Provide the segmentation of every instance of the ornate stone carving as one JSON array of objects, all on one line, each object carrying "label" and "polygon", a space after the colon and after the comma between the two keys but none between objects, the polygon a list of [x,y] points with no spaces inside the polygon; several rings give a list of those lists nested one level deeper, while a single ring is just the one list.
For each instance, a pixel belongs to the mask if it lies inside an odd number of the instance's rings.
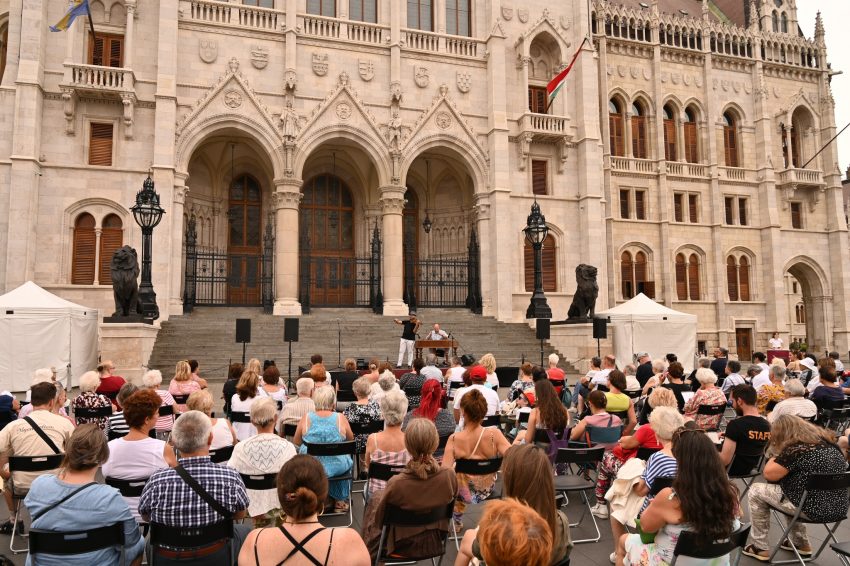
[{"label": "ornate stone carving", "polygon": [[199,49],[199,56],[202,61],[208,64],[214,63],[217,59],[218,51],[217,40],[213,39],[199,39],[198,43]]},{"label": "ornate stone carving", "polygon": [[391,104],[399,105],[403,95],[402,85],[400,81],[393,81],[390,86]]},{"label": "ornate stone carving", "polygon": [[294,140],[298,134],[298,113],[293,109],[291,100],[287,99],[286,105],[280,116],[281,128],[284,139],[289,140]]},{"label": "ornate stone carving", "polygon": [[186,196],[189,191],[188,187],[182,186],[174,186],[173,199],[174,204],[181,206],[185,204],[185,200]]},{"label": "ornate stone carving", "polygon": [[397,186],[380,187],[380,200],[382,207],[382,212],[385,214],[402,214],[404,209],[405,201],[404,197],[405,187]]},{"label": "ornate stone carving", "polygon": [[527,8],[518,8],[517,10],[517,14],[518,18],[521,23],[527,23],[529,18],[529,12]]},{"label": "ornate stone carving", "polygon": [[136,249],[129,246],[123,246],[114,252],[110,264],[110,271],[115,309],[112,317],[123,318],[141,314],[141,307],[138,294],[138,277],[140,272]]},{"label": "ornate stone carving", "polygon": [[295,69],[286,69],[284,77],[284,87],[287,95],[292,95],[296,89],[297,85],[297,73]]},{"label": "ornate stone carving", "polygon": [[348,87],[350,83],[350,78],[347,72],[346,71],[342,71],[338,76],[338,83],[337,81],[338,86],[344,87]]},{"label": "ornate stone carving", "polygon": [[257,69],[263,69],[267,66],[269,57],[269,53],[268,49],[264,47],[259,45],[255,45],[251,50],[251,61],[253,66]]},{"label": "ornate stone carving", "polygon": [[522,172],[526,167],[531,144],[533,140],[533,135],[529,132],[524,135],[522,135],[517,139],[518,143],[519,168]]},{"label": "ornate stone carving", "polygon": [[328,60],[328,55],[315,52],[312,55],[312,69],[314,73],[318,76],[325,76],[328,72],[329,67]]},{"label": "ornate stone carving", "polygon": [[503,5],[501,8],[501,12],[502,18],[506,21],[508,21],[512,20],[514,12],[513,8],[508,6]]},{"label": "ornate stone carving", "polygon": [[231,73],[237,73],[239,69],[240,64],[238,60],[234,57],[231,57],[231,58],[228,63],[228,67]]},{"label": "ornate stone carving", "polygon": [[132,93],[122,93],[121,97],[122,99],[123,112],[122,116],[124,124],[124,134],[126,139],[133,139],[134,111],[134,107],[136,103],[136,96]]},{"label": "ornate stone carving", "polygon": [[225,105],[230,108],[233,109],[239,108],[242,105],[243,99],[242,95],[236,90],[228,90],[224,95],[223,100]]},{"label": "ornate stone carving", "polygon": [[809,196],[809,208],[810,212],[814,212],[822,197],[825,193],[825,187],[819,187],[812,190]]},{"label": "ornate stone carving", "polygon": [[358,67],[360,78],[366,82],[371,81],[374,77],[374,62],[370,59],[358,59]]},{"label": "ornate stone carving", "polygon": [[445,130],[451,127],[452,123],[452,117],[448,112],[442,111],[435,114],[435,122],[439,128]]},{"label": "ornate stone carving", "polygon": [[462,93],[468,93],[471,87],[471,82],[472,78],[471,73],[458,71],[456,74],[456,82],[458,90]]},{"label": "ornate stone carving", "polygon": [[341,102],[335,106],[335,112],[339,119],[344,121],[350,119],[352,112],[351,106],[345,102]]},{"label": "ornate stone carving", "polygon": [[430,82],[430,77],[428,68],[417,64],[414,68],[414,77],[415,83],[419,88],[423,88],[427,87]]},{"label": "ornate stone carving", "polygon": [[302,198],[302,194],[296,187],[294,191],[288,187],[282,190],[278,190],[272,194],[272,205],[274,210],[289,209],[298,209]]},{"label": "ornate stone carving", "polygon": [[75,135],[75,116],[76,96],[74,90],[69,88],[63,88],[61,97],[63,101],[63,110],[66,121],[66,135]]},{"label": "ornate stone carving", "polygon": [[568,311],[568,319],[580,321],[592,319],[595,312],[595,304],[598,297],[599,288],[597,282],[597,268],[586,264],[581,264],[576,267],[576,274],[577,288],[570,307]]},{"label": "ornate stone carving", "polygon": [[572,24],[572,19],[569,17],[565,15],[561,15],[559,19],[559,22],[561,26],[565,31],[569,30]]},{"label": "ornate stone carving", "polygon": [[392,117],[387,127],[388,131],[387,138],[389,147],[394,150],[398,150],[401,144],[402,124],[397,108],[393,112]]},{"label": "ornate stone carving", "polygon": [[444,98],[447,96],[448,92],[448,86],[444,83],[440,85],[439,90],[440,97]]}]

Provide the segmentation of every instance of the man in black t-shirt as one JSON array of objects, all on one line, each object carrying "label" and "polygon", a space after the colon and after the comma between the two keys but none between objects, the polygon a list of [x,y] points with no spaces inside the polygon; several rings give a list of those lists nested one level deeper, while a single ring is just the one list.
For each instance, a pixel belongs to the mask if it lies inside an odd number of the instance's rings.
[{"label": "man in black t-shirt", "polygon": [[412,365],[415,351],[414,345],[420,324],[415,312],[411,311],[409,314],[409,318],[406,322],[395,318],[394,322],[403,326],[403,331],[400,339],[400,343],[397,367],[402,367],[402,363],[406,353],[407,355],[407,366],[409,369]]},{"label": "man in black t-shirt", "polygon": [[720,454],[721,460],[725,466],[734,463],[729,471],[729,476],[742,475],[751,473],[758,462],[770,439],[770,426],[767,420],[760,416],[757,407],[757,392],[751,385],[744,384],[733,387],[731,391],[732,406],[738,417],[727,424],[724,440]]}]

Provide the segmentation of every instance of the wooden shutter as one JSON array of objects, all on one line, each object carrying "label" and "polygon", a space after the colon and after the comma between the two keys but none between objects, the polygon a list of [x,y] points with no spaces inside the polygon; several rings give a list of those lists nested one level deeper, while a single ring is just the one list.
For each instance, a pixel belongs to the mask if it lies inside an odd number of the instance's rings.
[{"label": "wooden shutter", "polygon": [[726,197],[724,200],[725,208],[725,222],[728,226],[734,224],[734,198],[730,197]]},{"label": "wooden shutter", "polygon": [[634,269],[635,289],[636,292],[645,292],[645,285],[647,278],[647,261],[646,254],[639,250],[635,255]]},{"label": "wooden shutter", "polygon": [[110,67],[119,68],[123,66],[123,37],[118,37],[114,36],[109,38],[107,42],[109,58],[108,64]]},{"label": "wooden shutter", "polygon": [[106,36],[98,36],[92,37],[90,34],[89,49],[89,64],[101,66],[103,65],[104,41]]},{"label": "wooden shutter", "polygon": [[797,229],[802,229],[802,215],[801,204],[797,202],[792,202],[790,206],[791,212],[791,220],[792,228]]},{"label": "wooden shutter", "polygon": [[676,125],[674,120],[668,119],[663,120],[665,151],[665,159],[668,161],[674,161],[678,160],[676,138]]},{"label": "wooden shutter", "polygon": [[646,192],[638,189],[635,193],[635,215],[636,219],[642,220],[646,220],[646,215],[645,200]]},{"label": "wooden shutter", "polygon": [[687,269],[684,254],[677,254],[675,261],[675,272],[677,296],[678,300],[687,300],[688,296],[687,281]]},{"label": "wooden shutter", "polygon": [[737,134],[735,126],[724,126],[724,140],[725,162],[727,167],[739,167],[738,153]]},{"label": "wooden shutter", "polygon": [[630,190],[624,189],[619,191],[620,199],[620,214],[621,218],[626,219],[630,218]]},{"label": "wooden shutter", "polygon": [[83,213],[76,219],[73,236],[72,265],[71,284],[89,285],[94,284],[96,243],[95,222],[94,217],[87,213]]},{"label": "wooden shutter", "polygon": [[699,163],[698,148],[697,124],[693,122],[686,122],[684,125],[684,133],[685,155],[686,161],[690,163]]},{"label": "wooden shutter", "polygon": [[748,225],[747,208],[747,198],[738,198],[738,223],[743,226]]},{"label": "wooden shutter", "polygon": [[740,294],[740,299],[743,301],[751,301],[750,292],[750,283],[749,279],[750,275],[749,264],[748,260],[746,256],[742,256],[739,260],[738,274],[738,278]]},{"label": "wooden shutter", "polygon": [[108,285],[111,281],[111,277],[110,266],[112,257],[115,251],[122,247],[123,243],[123,232],[121,219],[117,216],[113,214],[106,217],[103,222],[101,233],[99,257],[99,273],[98,280],[101,285]]},{"label": "wooden shutter", "polygon": [[688,196],[688,200],[689,218],[690,222],[694,224],[698,222],[698,195],[692,194]]},{"label": "wooden shutter", "polygon": [[89,155],[89,165],[112,166],[113,123],[96,123],[92,122],[90,126]]},{"label": "wooden shutter", "polygon": [[688,288],[690,300],[700,300],[700,277],[699,260],[697,254],[692,254],[689,259],[688,266]]},{"label": "wooden shutter", "polygon": [[626,251],[621,254],[621,271],[622,295],[624,299],[629,299],[635,296],[635,286],[633,264],[630,252]]},{"label": "wooden shutter", "polygon": [[524,268],[525,290],[527,292],[532,292],[534,289],[534,255],[532,246],[525,240],[524,249]]},{"label": "wooden shutter", "polygon": [[641,116],[632,116],[631,119],[632,133],[633,157],[643,159],[647,158],[647,147],[646,124],[645,117]]},{"label": "wooden shutter", "polygon": [[684,195],[680,193],[674,193],[674,222],[683,222],[683,205]]},{"label": "wooden shutter", "polygon": [[123,36],[104,34],[99,34],[93,38],[89,34],[89,64],[100,66],[108,66],[118,68],[123,67]]},{"label": "wooden shutter", "polygon": [[730,256],[727,259],[727,285],[729,300],[732,301],[739,301],[738,272],[734,257]]},{"label": "wooden shutter", "polygon": [[609,114],[610,153],[614,156],[625,156],[624,143],[623,120],[621,114]]},{"label": "wooden shutter", "polygon": [[532,192],[536,195],[547,195],[547,161],[543,160],[532,160]]},{"label": "wooden shutter", "polygon": [[529,110],[533,113],[543,114],[547,113],[547,93],[545,87],[529,86],[528,90]]},{"label": "wooden shutter", "polygon": [[557,258],[557,252],[555,238],[550,234],[543,242],[542,253],[542,264],[543,288],[545,292],[557,292],[557,268],[556,264]]},{"label": "wooden shutter", "polygon": [[798,134],[798,128],[795,126],[791,126],[791,141],[792,163],[794,168],[798,168],[801,166],[800,151],[800,142]]}]

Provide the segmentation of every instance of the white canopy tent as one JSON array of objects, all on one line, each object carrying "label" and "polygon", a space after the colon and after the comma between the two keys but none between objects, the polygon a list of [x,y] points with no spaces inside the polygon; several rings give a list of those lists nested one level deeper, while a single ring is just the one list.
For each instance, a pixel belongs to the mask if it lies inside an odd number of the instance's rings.
[{"label": "white canopy tent", "polygon": [[627,302],[605,311],[595,313],[595,317],[608,319],[613,341],[614,352],[620,368],[632,360],[634,354],[643,351],[648,352],[653,359],[662,358],[668,353],[675,353],[687,372],[693,369],[695,360],[697,333],[697,316],[673,310],[655,301],[641,293]]},{"label": "white canopy tent", "polygon": [[33,371],[38,368],[53,367],[57,370],[57,378],[69,389],[83,373],[92,369],[97,365],[98,324],[98,311],[72,303],[45,290],[29,281],[0,297],[0,388],[18,392],[29,389]]}]

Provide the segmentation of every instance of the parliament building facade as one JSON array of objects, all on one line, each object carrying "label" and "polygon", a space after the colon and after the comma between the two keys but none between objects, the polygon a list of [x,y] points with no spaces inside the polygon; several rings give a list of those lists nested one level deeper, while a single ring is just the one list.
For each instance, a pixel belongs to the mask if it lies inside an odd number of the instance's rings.
[{"label": "parliament building facade", "polygon": [[[599,311],[642,292],[665,305],[698,315],[700,346],[728,345],[743,358],[776,331],[786,340],[805,336],[811,349],[849,350],[850,257],[835,144],[814,155],[836,132],[823,24],[818,18],[814,39],[800,34],[794,0],[499,1],[443,0],[91,0],[94,37],[84,16],[61,34],[47,29],[63,16],[64,2],[0,0],[0,293],[30,280],[70,300],[112,313],[109,263],[114,249],[127,244],[141,250],[141,235],[129,207],[149,174],[167,212],[153,235],[153,279],[163,320],[206,305],[256,305],[282,316],[328,306],[364,306],[396,316],[415,306],[471,308],[504,321],[523,320],[533,285],[532,255],[521,230],[536,199],[550,228],[543,248],[544,288],[556,319],[564,318],[576,288],[575,267],[584,263],[598,267]],[[549,105],[545,86],[579,51],[575,64],[558,96]]]}]

